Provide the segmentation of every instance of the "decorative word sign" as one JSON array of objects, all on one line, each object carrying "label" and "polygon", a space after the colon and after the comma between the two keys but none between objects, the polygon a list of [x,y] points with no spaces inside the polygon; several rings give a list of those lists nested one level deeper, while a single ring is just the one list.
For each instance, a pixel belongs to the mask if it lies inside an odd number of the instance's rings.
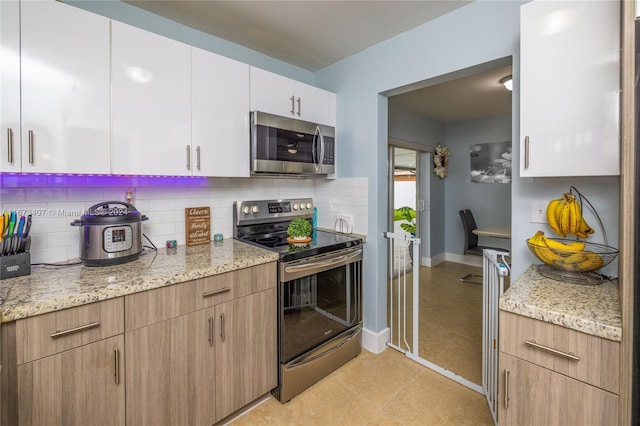
[{"label": "decorative word sign", "polygon": [[211,237],[210,234],[210,207],[192,207],[188,208],[185,208],[185,226],[186,246],[192,246],[206,244],[210,244]]}]

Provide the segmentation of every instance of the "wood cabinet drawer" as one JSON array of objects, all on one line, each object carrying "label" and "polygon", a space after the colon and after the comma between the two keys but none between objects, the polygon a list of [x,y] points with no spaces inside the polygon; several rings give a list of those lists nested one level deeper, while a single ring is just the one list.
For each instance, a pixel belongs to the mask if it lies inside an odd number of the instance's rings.
[{"label": "wood cabinet drawer", "polygon": [[16,321],[15,329],[16,337],[16,356],[18,365],[116,335],[124,332],[124,308],[123,297],[84,305],[23,319]]},{"label": "wood cabinet drawer", "polygon": [[204,308],[271,288],[275,288],[277,279],[276,274],[277,269],[274,261],[270,263],[264,264],[202,279],[197,282],[198,292],[197,309]]},{"label": "wood cabinet drawer", "polygon": [[191,312],[241,297],[276,286],[276,265],[274,261],[270,263],[211,276],[183,283],[146,291],[125,296],[125,327],[128,331],[187,314]]},{"label": "wood cabinet drawer", "polygon": [[554,371],[617,394],[619,386],[619,343],[617,342],[586,334],[557,325],[511,313],[500,311],[500,351],[504,352]]}]

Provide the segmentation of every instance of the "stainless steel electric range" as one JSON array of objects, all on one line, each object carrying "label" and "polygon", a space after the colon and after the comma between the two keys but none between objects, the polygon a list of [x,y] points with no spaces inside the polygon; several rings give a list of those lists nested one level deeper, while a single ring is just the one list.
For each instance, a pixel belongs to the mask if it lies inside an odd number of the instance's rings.
[{"label": "stainless steel electric range", "polygon": [[278,270],[278,338],[279,380],[278,388],[273,392],[282,403],[287,401],[357,355],[361,352],[363,251],[363,239],[354,236],[313,229],[310,243],[292,244],[287,241],[287,228],[291,220],[301,216],[312,222],[314,208],[312,198],[280,200],[240,201],[234,202],[234,238],[279,253]]}]

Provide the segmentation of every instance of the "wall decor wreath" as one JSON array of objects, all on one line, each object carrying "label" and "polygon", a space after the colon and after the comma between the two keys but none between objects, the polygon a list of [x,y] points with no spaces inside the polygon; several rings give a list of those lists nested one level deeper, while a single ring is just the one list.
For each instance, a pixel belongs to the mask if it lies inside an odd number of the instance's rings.
[{"label": "wall decor wreath", "polygon": [[442,179],[447,176],[448,157],[449,157],[451,153],[447,146],[442,147],[439,143],[435,150],[433,158],[434,166],[434,174]]}]

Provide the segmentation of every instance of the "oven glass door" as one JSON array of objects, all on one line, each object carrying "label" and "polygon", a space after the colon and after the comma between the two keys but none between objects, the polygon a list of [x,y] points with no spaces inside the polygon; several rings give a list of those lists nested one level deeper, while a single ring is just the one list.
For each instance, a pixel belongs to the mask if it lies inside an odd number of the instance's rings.
[{"label": "oven glass door", "polygon": [[280,337],[281,353],[280,362],[286,362],[361,322],[362,318],[361,307],[361,292],[362,260],[358,260],[286,281],[281,283],[280,311],[281,329]]}]

